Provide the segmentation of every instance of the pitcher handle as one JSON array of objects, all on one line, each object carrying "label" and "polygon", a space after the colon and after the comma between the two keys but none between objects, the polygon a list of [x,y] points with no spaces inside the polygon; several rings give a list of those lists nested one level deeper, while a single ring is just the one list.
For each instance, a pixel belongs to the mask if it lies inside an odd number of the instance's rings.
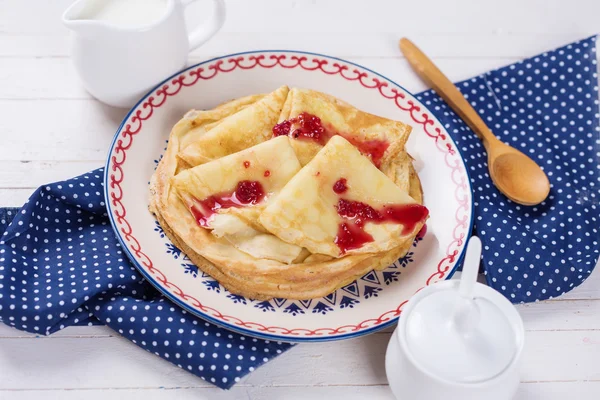
[{"label": "pitcher handle", "polygon": [[[189,50],[191,51],[203,44],[215,34],[217,33],[222,26],[225,20],[226,10],[224,0],[213,0],[214,6],[214,10],[209,20],[189,33]],[[185,7],[198,0],[182,0],[182,5]]]}]

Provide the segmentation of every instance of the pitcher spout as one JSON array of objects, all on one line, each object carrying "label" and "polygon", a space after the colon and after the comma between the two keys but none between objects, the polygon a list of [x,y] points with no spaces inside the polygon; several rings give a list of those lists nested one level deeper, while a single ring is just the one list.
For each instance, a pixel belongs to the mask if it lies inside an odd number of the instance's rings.
[{"label": "pitcher spout", "polygon": [[77,0],[63,12],[62,21],[65,26],[73,31],[86,36],[91,36],[99,34],[102,31],[107,29],[107,26],[100,21],[94,20],[92,16],[102,5],[102,0]]}]

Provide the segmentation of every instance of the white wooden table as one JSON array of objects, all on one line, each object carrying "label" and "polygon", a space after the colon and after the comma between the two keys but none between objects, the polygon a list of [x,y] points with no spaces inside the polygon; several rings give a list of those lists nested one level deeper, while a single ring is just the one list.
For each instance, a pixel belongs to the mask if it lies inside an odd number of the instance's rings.
[{"label": "white wooden table", "polygon": [[[554,0],[483,2],[478,0],[416,1],[228,0],[228,22],[214,39],[191,55],[192,62],[228,53],[254,49],[289,49],[313,51],[345,58],[376,70],[416,92],[424,89],[396,48],[398,38],[407,35],[423,48],[453,80],[463,79],[600,31],[600,2],[596,0]],[[53,400],[123,398],[132,399],[294,399],[318,398],[335,399],[393,399],[384,372],[384,354],[390,331],[342,342],[299,345],[252,374],[228,392],[213,388],[209,384],[136,347],[106,327],[70,327],[50,337],[41,338],[0,325],[0,400],[44,399]],[[68,59],[68,32],[60,25],[60,15],[71,0],[0,0],[0,206],[20,206],[36,186],[51,181],[64,179],[100,166],[113,133],[126,112],[99,104],[82,89]],[[519,399],[600,399],[600,272],[596,272],[584,285],[560,299],[518,307],[525,322],[527,340]],[[202,11],[205,5],[199,3],[193,10]]]}]

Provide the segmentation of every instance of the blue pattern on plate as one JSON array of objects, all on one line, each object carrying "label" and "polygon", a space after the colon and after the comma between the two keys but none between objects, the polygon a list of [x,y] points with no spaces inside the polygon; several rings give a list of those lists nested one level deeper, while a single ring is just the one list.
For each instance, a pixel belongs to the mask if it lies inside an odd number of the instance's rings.
[{"label": "blue pattern on plate", "polygon": [[175,246],[169,240],[157,221],[154,230],[164,242],[165,252],[177,260],[183,259],[187,261],[180,264],[191,278],[200,278],[203,287],[207,290],[219,293],[224,292],[233,303],[253,304],[253,306],[264,311],[275,311],[279,310],[287,314],[294,316],[305,314],[303,308],[312,313],[324,315],[336,309],[341,309],[354,306],[363,300],[378,296],[378,292],[384,287],[396,282],[401,272],[397,271],[398,266],[407,267],[409,263],[413,262],[414,249],[423,238],[419,237],[413,242],[413,248],[403,257],[383,271],[371,271],[350,284],[340,289],[345,292],[346,299],[341,296],[332,298],[340,301],[331,301],[331,297],[326,301],[330,304],[325,306],[324,302],[314,301],[282,299],[275,299],[264,301],[258,301],[229,293],[226,289],[210,276],[203,273],[199,275],[199,269]]}]

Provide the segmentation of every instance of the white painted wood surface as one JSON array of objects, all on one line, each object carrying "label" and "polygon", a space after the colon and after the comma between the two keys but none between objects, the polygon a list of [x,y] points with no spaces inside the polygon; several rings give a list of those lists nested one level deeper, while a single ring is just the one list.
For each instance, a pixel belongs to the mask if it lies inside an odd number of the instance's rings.
[{"label": "white painted wood surface", "polygon": [[[312,51],[347,58],[384,74],[415,92],[424,89],[396,48],[399,37],[408,35],[428,53],[453,80],[460,80],[590,35],[600,32],[600,2],[596,0],[546,0],[487,2],[475,0],[432,1],[290,0],[227,0],[228,19],[220,34],[191,55],[190,62],[238,51],[280,48]],[[48,399],[57,400],[122,398],[151,400],[156,399],[393,399],[385,378],[384,354],[390,331],[342,342],[298,346],[256,371],[227,393],[214,388],[203,381],[136,347],[106,327],[71,327],[50,337],[41,338],[0,325],[0,400]],[[71,0],[0,0],[0,206],[19,206],[36,186],[51,181],[60,180],[102,165],[110,139],[126,110],[112,109],[95,101],[83,90],[69,62],[68,34],[58,19]],[[519,307],[527,329],[522,381],[517,398],[557,400],[566,398],[593,399],[600,398],[600,272],[596,272],[583,286],[558,299]],[[207,5],[200,2],[190,10],[190,21],[199,20]]]}]

